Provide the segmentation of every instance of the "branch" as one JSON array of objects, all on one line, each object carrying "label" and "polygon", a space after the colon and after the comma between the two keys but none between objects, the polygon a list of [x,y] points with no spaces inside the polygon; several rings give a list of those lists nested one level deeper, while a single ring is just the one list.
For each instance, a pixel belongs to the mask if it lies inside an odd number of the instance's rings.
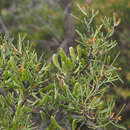
[{"label": "branch", "polygon": [[74,42],[74,24],[72,14],[72,6],[73,0],[60,0],[58,1],[60,5],[64,12],[64,19],[65,23],[64,21],[65,25],[65,39],[69,40],[68,41],[67,45],[65,49],[65,52],[68,53],[68,48],[69,46],[73,46]]},{"label": "branch", "polygon": [[[56,55],[59,55],[59,51],[62,47],[62,49],[66,48],[68,41],[66,38],[61,44],[59,47],[57,52]],[[48,63],[52,60],[52,56],[47,60],[47,64]]]},{"label": "branch", "polygon": [[5,25],[3,20],[1,16],[0,17],[0,23],[2,27],[2,28],[9,39],[9,33],[7,28],[6,25]]}]

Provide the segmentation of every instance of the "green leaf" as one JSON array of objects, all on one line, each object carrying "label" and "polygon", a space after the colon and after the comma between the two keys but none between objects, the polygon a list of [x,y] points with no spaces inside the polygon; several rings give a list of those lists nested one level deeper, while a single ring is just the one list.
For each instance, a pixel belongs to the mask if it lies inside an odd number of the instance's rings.
[{"label": "green leaf", "polygon": [[125,127],[118,124],[111,121],[111,125],[112,124],[118,128],[122,129],[127,130]]},{"label": "green leaf", "polygon": [[63,101],[64,103],[68,102],[68,99],[64,96],[60,94],[58,94],[58,99],[59,101]]},{"label": "green leaf", "polygon": [[38,98],[32,105],[32,106],[36,106],[39,105],[40,100]]},{"label": "green leaf", "polygon": [[118,52],[113,61],[112,64],[113,65],[119,56],[120,54],[120,52]]},{"label": "green leaf", "polygon": [[81,61],[78,66],[74,72],[73,73],[75,74],[79,72],[81,68]]},{"label": "green leaf", "polygon": [[107,64],[110,64],[110,56],[108,56],[107,59]]},{"label": "green leaf", "polygon": [[22,108],[24,112],[32,112],[32,109],[26,106],[22,106],[24,107]]},{"label": "green leaf", "polygon": [[63,49],[60,49],[59,55],[60,54],[61,61],[64,61],[66,64],[67,60],[67,57]]},{"label": "green leaf", "polygon": [[74,65],[76,61],[76,55],[74,50],[73,47],[70,47],[69,49],[71,58],[73,63]]},{"label": "green leaf", "polygon": [[48,101],[49,95],[47,93],[39,102],[38,106],[42,106],[46,104]]},{"label": "green leaf", "polygon": [[80,84],[77,82],[74,87],[72,93],[73,96],[78,97],[80,94]]},{"label": "green leaf", "polygon": [[17,71],[18,69],[16,65],[16,63],[13,56],[11,56],[9,61],[12,67],[15,72],[19,72]]},{"label": "green leaf", "polygon": [[46,113],[42,111],[40,111],[40,114],[43,122],[45,125],[47,121],[46,114]]},{"label": "green leaf", "polygon": [[77,125],[77,121],[75,120],[73,120],[72,125],[72,130],[76,130]]},{"label": "green leaf", "polygon": [[61,127],[57,122],[53,116],[51,116],[51,123],[48,129],[49,130],[56,130],[54,129],[59,130],[57,129],[61,130],[62,128]]},{"label": "green leaf", "polygon": [[62,67],[62,71],[67,74],[69,70],[71,70],[73,66],[72,65],[71,61],[66,55],[63,49],[60,50],[60,55]]},{"label": "green leaf", "polygon": [[58,56],[55,54],[53,54],[52,59],[54,65],[60,70],[61,70],[61,68],[58,60]]},{"label": "green leaf", "polygon": [[28,78],[28,74],[26,69],[24,69],[22,73],[22,78],[21,76],[22,81],[26,81]]},{"label": "green leaf", "polygon": [[52,83],[50,84],[49,85],[44,87],[40,89],[40,92],[52,90],[50,89],[54,88],[54,84]]},{"label": "green leaf", "polygon": [[63,60],[62,63],[62,70],[64,73],[68,73],[68,69],[67,65]]},{"label": "green leaf", "polygon": [[19,36],[18,45],[19,52],[21,53],[22,49],[22,40],[19,32]]},{"label": "green leaf", "polygon": [[82,54],[82,50],[79,44],[77,47],[78,58],[79,57],[80,58]]},{"label": "green leaf", "polygon": [[77,4],[78,7],[82,13],[83,14],[86,16],[87,16],[87,13],[81,8],[79,4]]}]

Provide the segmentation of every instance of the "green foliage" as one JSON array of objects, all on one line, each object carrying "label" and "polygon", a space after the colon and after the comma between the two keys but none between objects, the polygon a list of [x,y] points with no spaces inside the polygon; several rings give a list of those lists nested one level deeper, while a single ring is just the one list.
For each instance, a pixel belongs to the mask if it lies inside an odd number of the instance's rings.
[{"label": "green foliage", "polygon": [[[116,108],[118,108],[124,104],[125,102],[128,106],[129,102],[130,96],[130,87],[129,89],[130,83],[130,71],[129,67],[130,63],[130,53],[130,45],[129,47],[130,40],[129,35],[130,37],[130,1],[128,0],[103,0],[89,0],[92,2],[88,3],[84,0],[76,0],[79,2],[82,9],[82,10],[86,11],[86,14],[89,15],[92,13],[87,10],[90,8],[92,8],[96,10],[98,9],[100,12],[98,16],[98,17],[95,18],[95,22],[90,26],[92,27],[102,24],[100,18],[102,19],[103,16],[108,16],[110,17],[110,21],[112,20],[113,16],[117,18],[113,21],[115,21],[115,25],[118,24],[120,25],[116,27],[115,26],[114,33],[111,38],[116,40],[118,44],[116,48],[113,48],[110,55],[112,60],[117,54],[117,58],[115,58],[116,62],[118,59],[118,63],[114,63],[116,67],[119,66],[120,76],[123,82],[121,83],[117,81],[116,84],[117,87],[112,88],[109,92],[108,97],[107,95],[108,100],[110,97],[116,97],[117,101],[116,102]],[[129,121],[129,111],[126,106],[122,114],[123,114],[123,118],[121,122],[121,124],[126,126],[129,130],[130,119]],[[80,23],[77,19],[75,22],[76,28],[78,28],[78,31],[86,33],[85,32],[85,25]],[[83,19],[85,17],[76,9],[78,8],[74,6],[74,12],[79,19]],[[110,124],[107,129],[113,130],[114,129]],[[104,29],[100,29],[103,31],[104,31]],[[108,30],[111,30],[109,27]],[[120,51],[120,55],[119,53]]]},{"label": "green foliage", "polygon": [[[84,16],[84,19],[80,20],[81,24],[84,24],[85,27],[83,32],[76,30],[80,38],[76,41],[80,43],[77,47],[76,50],[72,47],[69,48],[70,56],[67,56],[65,52],[61,49],[59,53],[59,58],[55,53],[52,58],[53,63],[46,64],[46,61],[42,61],[44,57],[38,57],[36,52],[31,48],[28,42],[25,46],[24,38],[20,35],[16,45],[11,42],[13,41],[8,41],[6,38],[1,36],[0,45],[0,79],[0,129],[14,130],[19,129],[23,129],[27,130],[32,129],[36,129],[36,127],[39,127],[39,123],[42,123],[47,130],[59,130],[63,128],[75,130],[79,128],[84,129],[90,128],[94,129],[103,128],[110,124],[120,128],[126,129],[118,124],[118,122],[120,119],[120,112],[114,115],[115,102],[113,98],[109,98],[109,99],[105,96],[114,85],[113,81],[119,80],[119,77],[116,71],[118,69],[115,65],[114,60],[110,59],[110,50],[117,45],[116,41],[112,41],[110,38],[114,31],[114,23],[107,18],[106,17],[102,20],[102,24],[99,26],[91,26],[98,12],[92,11],[89,16],[86,16],[86,12],[79,7],[81,12]],[[33,114],[36,114],[42,121],[37,123]]]},{"label": "green foliage", "polygon": [[22,40],[19,34],[19,39],[16,46],[12,44],[12,40],[8,42],[5,38],[1,37],[0,59],[0,70],[1,74],[0,89],[1,93],[0,98],[0,115],[1,113],[0,120],[0,129],[12,129],[12,130],[20,128],[22,126],[24,126],[24,129],[28,129],[27,130],[31,129],[30,114],[30,112],[32,112],[33,105],[37,100],[37,102],[39,106],[44,104],[43,99],[39,99],[34,96],[39,92],[41,88],[40,87],[42,83],[43,85],[43,78],[47,78],[43,74],[46,73],[44,64],[41,64],[41,59],[42,58],[38,59],[36,52],[32,50],[29,44],[25,45],[23,43],[23,38]]}]

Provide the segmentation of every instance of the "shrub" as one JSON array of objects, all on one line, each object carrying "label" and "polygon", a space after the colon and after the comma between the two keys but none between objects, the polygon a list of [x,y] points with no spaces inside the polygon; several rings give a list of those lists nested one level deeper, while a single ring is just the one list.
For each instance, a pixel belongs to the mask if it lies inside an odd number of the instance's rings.
[{"label": "shrub", "polygon": [[111,124],[119,128],[126,129],[118,124],[121,119],[120,113],[114,113],[114,108],[115,102],[112,97],[107,98],[106,95],[111,89],[114,84],[113,82],[120,79],[117,72],[116,72],[119,68],[115,66],[115,62],[118,55],[116,56],[114,60],[110,60],[110,50],[117,45],[116,41],[109,40],[114,31],[114,27],[118,25],[114,17],[114,23],[109,19],[105,17],[102,21],[102,23],[99,27],[97,26],[91,26],[94,21],[94,19],[98,12],[91,11],[89,15],[83,10],[79,7],[84,17],[83,21],[76,17],[74,17],[78,20],[84,25],[84,32],[76,31],[79,36],[77,42],[81,43],[76,47],[76,50],[72,47],[69,48],[70,56],[67,56],[63,50],[61,49],[59,53],[59,58],[55,53],[52,57],[53,63],[46,63],[46,61],[43,61],[44,57],[38,57],[35,51],[31,48],[29,43],[25,45],[22,38],[19,34],[19,39],[16,45],[1,36],[0,59],[0,106],[0,129],[5,129],[9,130],[22,129],[27,130],[40,128],[49,130],[68,129],[85,129],[90,128],[95,129],[106,128],[107,125]]},{"label": "shrub", "polygon": [[[118,65],[120,65],[122,69],[121,74],[120,72],[121,77],[125,82],[122,84],[121,85],[118,81],[118,88],[114,90],[114,95],[120,96],[120,100],[118,100],[118,102],[120,105],[124,102],[122,102],[123,99],[125,103],[126,102],[128,102],[130,95],[125,93],[130,93],[129,86],[130,86],[129,73],[129,60],[125,60],[128,59],[129,59],[129,52],[130,54],[129,44],[128,44],[130,40],[128,37],[128,35],[130,35],[129,27],[130,19],[129,14],[130,16],[130,1],[120,0],[116,1],[112,0],[109,1],[105,0],[89,0],[92,2],[89,2],[89,3],[84,0],[80,0],[83,9],[88,8],[92,8],[100,10],[100,13],[96,19],[96,25],[102,22],[99,19],[103,17],[104,16],[109,16],[112,18],[113,15],[115,15],[120,23],[121,24],[117,27],[116,27],[114,35],[112,37],[114,40],[115,38],[118,43],[118,47],[115,48],[112,53],[111,56],[113,56],[120,51],[120,57],[118,60]],[[82,28],[80,25],[80,23],[76,22],[76,26],[79,26],[80,30],[82,30]],[[77,12],[77,8],[75,8],[75,12]],[[125,112],[124,110],[124,114],[128,112],[129,111]],[[123,94],[124,93],[126,94]]]}]

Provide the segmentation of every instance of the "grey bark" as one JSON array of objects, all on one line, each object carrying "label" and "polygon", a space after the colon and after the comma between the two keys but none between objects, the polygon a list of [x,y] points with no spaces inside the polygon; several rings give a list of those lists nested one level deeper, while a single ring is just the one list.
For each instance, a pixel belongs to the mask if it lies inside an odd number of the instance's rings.
[{"label": "grey bark", "polygon": [[73,0],[58,0],[59,3],[61,7],[64,11],[64,16],[65,14],[64,18],[65,30],[65,39],[68,41],[64,48],[64,49],[67,53],[68,51],[69,46],[73,46],[74,44],[74,26],[72,14],[72,4]]}]

